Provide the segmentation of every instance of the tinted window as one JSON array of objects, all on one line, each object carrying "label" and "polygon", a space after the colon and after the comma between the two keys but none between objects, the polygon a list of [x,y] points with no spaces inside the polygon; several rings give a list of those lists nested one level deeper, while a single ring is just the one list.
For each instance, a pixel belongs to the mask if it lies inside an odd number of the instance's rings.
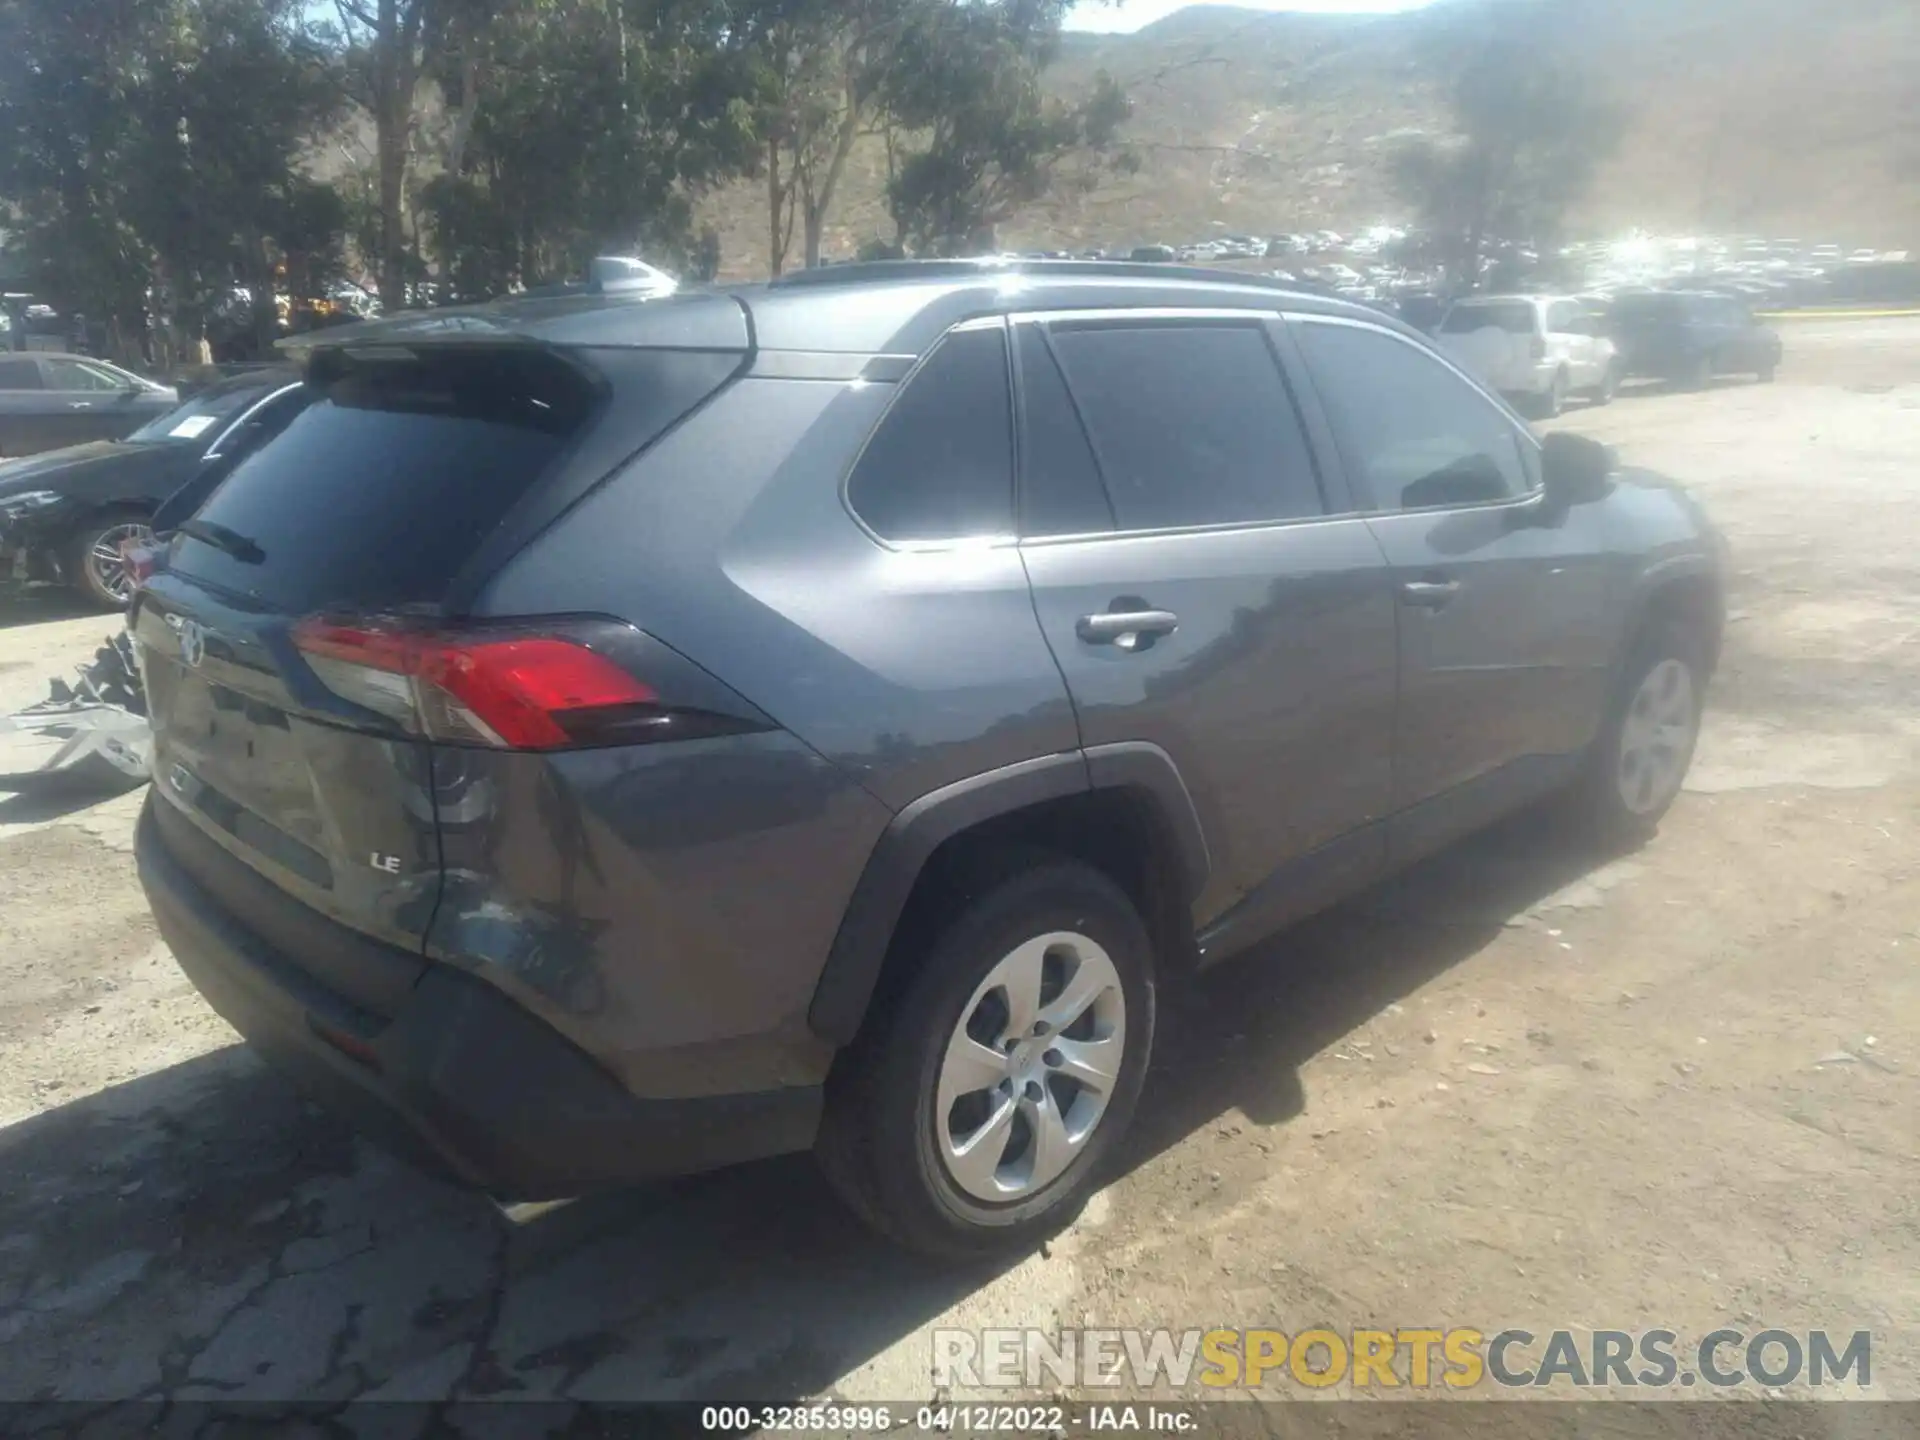
[{"label": "tinted window", "polygon": [[1442,333],[1457,334],[1471,333],[1484,328],[1497,328],[1514,334],[1531,335],[1535,329],[1535,308],[1529,301],[1481,302],[1456,304],[1442,323]]},{"label": "tinted window", "polygon": [[358,366],[309,386],[316,400],[279,435],[240,463],[205,503],[200,515],[257,545],[263,556],[251,564],[199,539],[181,538],[173,564],[180,571],[295,612],[341,605],[369,609],[440,601],[461,566],[563,449],[589,413],[592,393],[575,372],[558,360],[526,352],[440,352],[405,363],[383,361]]},{"label": "tinted window", "polygon": [[1012,423],[1004,332],[999,327],[958,332],[947,337],[907,382],[868,443],[848,484],[852,507],[879,536],[898,541],[924,541],[1012,534]]},{"label": "tinted window", "polygon": [[121,389],[124,382],[111,374],[76,361],[65,359],[49,359],[45,362],[49,388],[61,391],[109,391]]},{"label": "tinted window", "polygon": [[1112,530],[1114,519],[1086,433],[1040,327],[1033,324],[1019,327],[1023,435],[1021,461],[1021,533],[1028,537],[1080,534]]},{"label": "tinted window", "polygon": [[1497,501],[1526,493],[1531,487],[1517,428],[1504,412],[1438,360],[1406,342],[1378,332],[1338,325],[1303,323],[1297,327],[1313,378],[1347,467],[1382,510],[1406,510]]},{"label": "tinted window", "polygon": [[1627,326],[1668,323],[1681,318],[1679,298],[1671,295],[1629,295],[1620,298],[1613,308],[1613,319],[1616,324]]},{"label": "tinted window", "polygon": [[38,390],[43,388],[41,373],[37,362],[31,359],[0,359],[0,390]]},{"label": "tinted window", "polygon": [[196,441],[203,444],[210,444],[222,427],[269,392],[265,387],[249,387],[202,393],[136,430],[127,438],[134,441]]},{"label": "tinted window", "polygon": [[1120,528],[1130,530],[1286,519],[1323,513],[1324,509],[1303,430],[1263,332],[1253,324],[1053,327],[1051,341],[1091,439]]},{"label": "tinted window", "polygon": [[1571,302],[1557,302],[1550,306],[1548,324],[1551,331],[1557,333],[1571,333],[1580,330],[1585,313],[1579,305]]}]

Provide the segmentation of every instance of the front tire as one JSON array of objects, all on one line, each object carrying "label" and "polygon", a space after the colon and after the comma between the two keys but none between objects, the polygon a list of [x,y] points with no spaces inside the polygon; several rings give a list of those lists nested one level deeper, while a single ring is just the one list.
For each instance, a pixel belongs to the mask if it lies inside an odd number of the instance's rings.
[{"label": "front tire", "polygon": [[1693,391],[1703,391],[1711,388],[1715,373],[1715,366],[1713,358],[1710,354],[1701,354],[1692,360],[1683,374],[1681,381],[1682,388]]},{"label": "front tire", "polygon": [[1651,836],[1680,793],[1697,744],[1707,672],[1697,637],[1682,626],[1664,624],[1653,627],[1636,645],[1620,677],[1608,718],[1590,753],[1585,774],[1574,795],[1577,813],[1602,839],[1630,843]]},{"label": "front tire", "polygon": [[132,580],[118,549],[124,543],[151,540],[153,533],[144,515],[123,511],[100,515],[83,525],[70,542],[66,558],[66,577],[74,589],[103,610],[124,610],[131,600]]},{"label": "front tire", "polygon": [[908,1250],[947,1261],[1022,1250],[1069,1221],[1097,1184],[1101,1164],[1130,1123],[1150,1056],[1155,1010],[1154,965],[1146,928],[1124,892],[1102,873],[1076,861],[1034,853],[957,902],[910,959],[916,971],[890,1002],[880,1007],[834,1069],[817,1151],[831,1184],[873,1228]]}]

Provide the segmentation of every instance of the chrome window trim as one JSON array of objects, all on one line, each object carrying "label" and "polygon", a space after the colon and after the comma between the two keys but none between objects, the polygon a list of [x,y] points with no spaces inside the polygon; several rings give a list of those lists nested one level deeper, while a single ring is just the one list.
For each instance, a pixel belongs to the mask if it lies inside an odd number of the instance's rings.
[{"label": "chrome window trim", "polygon": [[214,441],[202,454],[202,462],[223,458],[220,447],[226,442],[261,409],[295,390],[300,389],[304,382],[294,381],[271,392],[247,408],[218,433]]}]

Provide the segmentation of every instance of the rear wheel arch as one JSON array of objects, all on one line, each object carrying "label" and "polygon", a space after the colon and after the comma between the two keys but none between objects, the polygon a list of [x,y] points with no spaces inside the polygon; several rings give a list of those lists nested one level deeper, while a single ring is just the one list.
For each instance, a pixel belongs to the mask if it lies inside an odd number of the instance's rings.
[{"label": "rear wheel arch", "polygon": [[1192,956],[1191,908],[1211,870],[1198,814],[1171,758],[1157,746],[1132,742],[1028,760],[944,787],[902,809],[877,842],[850,899],[808,1011],[809,1029],[837,1046],[850,1044],[871,1012],[909,975],[920,945],[957,903],[1038,853],[1081,860],[1110,877],[1137,907],[1162,957],[1176,964]]}]

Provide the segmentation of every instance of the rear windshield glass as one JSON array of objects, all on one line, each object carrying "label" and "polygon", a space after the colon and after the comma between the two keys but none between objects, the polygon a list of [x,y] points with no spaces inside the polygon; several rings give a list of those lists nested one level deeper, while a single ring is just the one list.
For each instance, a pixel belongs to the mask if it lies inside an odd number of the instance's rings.
[{"label": "rear windshield glass", "polygon": [[1462,334],[1493,327],[1515,334],[1532,334],[1535,327],[1535,310],[1529,302],[1510,302],[1462,304],[1455,306],[1448,314],[1442,326],[1443,333]]},{"label": "rear windshield glass", "polygon": [[593,405],[593,386],[562,360],[529,351],[442,351],[414,359],[360,361],[332,381],[316,376],[319,397],[275,439],[241,463],[196,517],[234,542],[222,547],[203,538],[181,537],[172,568],[279,609],[305,611],[335,606],[376,609],[439,603],[460,567],[582,427]]}]

